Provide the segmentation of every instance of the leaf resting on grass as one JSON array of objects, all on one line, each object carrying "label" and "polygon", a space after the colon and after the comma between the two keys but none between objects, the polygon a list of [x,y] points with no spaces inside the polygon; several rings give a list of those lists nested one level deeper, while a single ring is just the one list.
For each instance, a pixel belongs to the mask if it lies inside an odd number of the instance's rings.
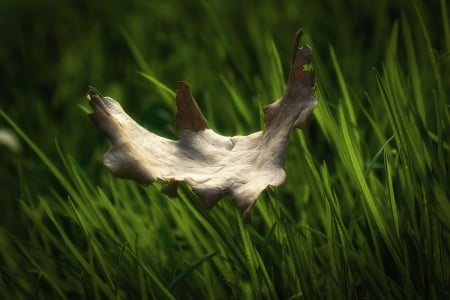
[{"label": "leaf resting on grass", "polygon": [[171,140],[154,134],[143,128],[128,115],[116,101],[109,97],[101,97],[92,90],[87,97],[94,112],[89,116],[97,127],[104,132],[112,142],[112,146],[104,156],[104,163],[114,175],[122,178],[131,179],[144,184],[149,184],[158,179],[168,180],[169,184],[162,191],[169,195],[176,195],[176,182],[184,182],[192,186],[206,208],[212,208],[225,194],[231,194],[244,217],[248,217],[252,206],[261,192],[268,186],[278,186],[286,180],[283,165],[290,131],[294,128],[301,128],[317,103],[313,92],[314,74],[310,67],[312,51],[306,44],[298,49],[298,43],[302,34],[300,30],[296,36],[291,68],[285,93],[280,99],[264,108],[264,119],[267,129],[249,135],[228,137],[220,135],[208,128],[207,122],[194,99],[187,83],[179,81],[176,96],[177,113],[176,118],[176,127],[180,134],[179,140]]}]

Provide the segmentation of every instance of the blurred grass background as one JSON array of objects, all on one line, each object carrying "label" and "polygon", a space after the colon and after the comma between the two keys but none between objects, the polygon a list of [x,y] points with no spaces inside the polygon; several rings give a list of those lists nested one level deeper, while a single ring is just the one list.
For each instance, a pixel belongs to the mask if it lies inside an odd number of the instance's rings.
[{"label": "blurred grass background", "polygon": [[[447,1],[356,1],[126,1],[21,1],[3,0],[0,5],[1,61],[0,109],[23,130],[55,167],[60,176],[23,141],[19,152],[0,144],[1,231],[0,288],[20,297],[104,297],[133,298],[182,296],[183,288],[173,289],[183,278],[171,262],[185,251],[188,266],[200,274],[195,284],[182,283],[187,296],[218,294],[217,298],[277,298],[353,297],[402,296],[407,298],[448,296],[449,273],[448,134],[448,110],[450,33]],[[112,178],[100,163],[108,144],[89,121],[81,106],[86,107],[86,93],[90,84],[106,95],[118,99],[130,114],[152,131],[170,138],[175,108],[173,97],[162,88],[136,72],[141,72],[174,90],[176,80],[188,81],[200,106],[215,129],[226,135],[249,133],[261,129],[260,108],[282,95],[291,57],[293,37],[300,26],[306,34],[304,40],[313,46],[319,104],[304,133],[293,134],[286,163],[288,182],[278,189],[271,189],[258,200],[253,225],[242,225],[232,207],[223,204],[204,215],[187,187],[179,204],[170,203],[153,187],[146,189]],[[147,259],[139,260],[139,251],[150,251],[158,263],[152,266],[156,279],[148,283],[145,275],[139,275],[140,283],[124,282],[119,284],[103,269],[141,230],[134,226],[147,226],[144,247],[133,245],[133,252],[144,270]],[[216,267],[228,282],[220,263],[198,271],[196,262],[205,263],[235,246],[246,251],[243,257],[236,255],[243,265],[227,267],[248,270],[247,277],[237,272],[233,283],[223,283],[212,275]],[[86,210],[88,198],[103,199],[109,213],[126,208],[127,212],[98,223]],[[76,228],[84,226],[107,232],[93,247]],[[69,198],[86,215],[75,225],[66,219],[76,209],[67,207]],[[75,262],[63,257],[68,241],[80,243],[73,255]],[[310,273],[330,272],[334,285],[325,279],[301,274],[301,267]],[[219,239],[224,244],[194,243],[199,235]],[[365,260],[372,260],[360,277],[351,263],[360,264]],[[84,260],[80,283],[70,277],[79,270],[72,266]],[[60,261],[70,265],[68,273],[54,274]],[[111,255],[99,256],[95,249],[119,249]],[[436,255],[434,270],[415,269],[416,265],[425,268]],[[63,237],[60,245],[48,242],[53,236]],[[363,178],[356,168],[359,162],[367,172]],[[154,285],[162,287],[154,295],[146,294]],[[123,254],[125,264],[133,265],[133,259]],[[2,117],[0,128],[12,128]],[[277,252],[291,258],[276,260]],[[124,271],[121,281],[135,273]],[[300,235],[286,239],[286,235],[293,232]],[[362,255],[352,260],[353,250]],[[94,277],[92,287],[84,281]],[[368,240],[354,241],[355,235]],[[260,276],[265,280],[267,287],[259,282]],[[377,290],[376,280],[384,281]],[[187,229],[193,237],[184,238]],[[155,244],[162,234],[167,238]],[[359,202],[366,198],[367,207]],[[260,293],[253,291],[261,284]]]}]

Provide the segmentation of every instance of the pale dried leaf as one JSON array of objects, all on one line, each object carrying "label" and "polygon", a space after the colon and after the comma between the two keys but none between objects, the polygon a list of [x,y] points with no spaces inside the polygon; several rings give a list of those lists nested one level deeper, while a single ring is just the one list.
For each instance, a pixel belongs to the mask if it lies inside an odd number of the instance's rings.
[{"label": "pale dried leaf", "polygon": [[156,135],[142,127],[126,114],[118,102],[108,97],[100,98],[93,90],[89,94],[90,104],[94,111],[90,116],[92,120],[112,141],[112,147],[105,155],[104,162],[114,175],[147,184],[159,179],[167,180],[169,184],[164,190],[167,194],[176,195],[176,182],[184,182],[189,184],[201,199],[204,206],[210,208],[224,195],[231,194],[245,218],[259,195],[267,186],[277,186],[285,181],[283,166],[290,131],[295,127],[301,128],[316,105],[313,88],[314,74],[307,66],[311,63],[311,48],[307,45],[297,48],[301,32],[296,35],[294,55],[285,93],[280,99],[264,108],[266,130],[243,136],[225,137],[209,129],[206,121],[192,96],[188,84],[179,81],[176,99],[177,106],[176,129],[181,132],[178,140],[172,140]]}]

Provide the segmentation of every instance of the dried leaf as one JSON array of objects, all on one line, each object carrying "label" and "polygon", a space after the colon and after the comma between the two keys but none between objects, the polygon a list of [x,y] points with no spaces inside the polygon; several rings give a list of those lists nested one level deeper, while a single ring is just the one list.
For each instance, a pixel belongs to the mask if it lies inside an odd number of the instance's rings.
[{"label": "dried leaf", "polygon": [[180,134],[179,140],[172,140],[156,135],[142,127],[126,114],[118,102],[108,97],[100,98],[93,90],[88,94],[90,104],[94,112],[89,115],[97,127],[103,131],[112,142],[112,147],[104,156],[104,163],[115,176],[134,180],[144,184],[149,184],[158,179],[168,180],[169,184],[162,191],[175,196],[177,182],[184,182],[190,185],[201,199],[204,206],[210,208],[224,195],[231,194],[244,217],[248,217],[250,210],[260,193],[268,186],[277,186],[284,182],[285,174],[283,167],[289,135],[292,128],[301,128],[317,103],[313,92],[314,74],[308,67],[311,63],[311,49],[308,45],[298,48],[298,42],[302,32],[296,34],[294,55],[285,93],[280,99],[264,108],[265,131],[261,131],[245,136],[226,137],[218,134],[209,128],[205,119],[193,97],[187,83],[179,81],[176,99],[177,110],[176,127]]}]

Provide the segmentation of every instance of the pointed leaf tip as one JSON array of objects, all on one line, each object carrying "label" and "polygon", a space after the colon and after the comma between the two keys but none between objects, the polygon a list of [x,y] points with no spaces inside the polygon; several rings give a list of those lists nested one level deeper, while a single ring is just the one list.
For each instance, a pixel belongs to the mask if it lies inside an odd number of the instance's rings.
[{"label": "pointed leaf tip", "polygon": [[179,133],[184,130],[199,131],[208,128],[207,122],[202,113],[191,93],[189,85],[186,82],[180,81],[178,83],[178,88],[176,94],[176,103],[177,107],[176,122],[176,128]]}]

